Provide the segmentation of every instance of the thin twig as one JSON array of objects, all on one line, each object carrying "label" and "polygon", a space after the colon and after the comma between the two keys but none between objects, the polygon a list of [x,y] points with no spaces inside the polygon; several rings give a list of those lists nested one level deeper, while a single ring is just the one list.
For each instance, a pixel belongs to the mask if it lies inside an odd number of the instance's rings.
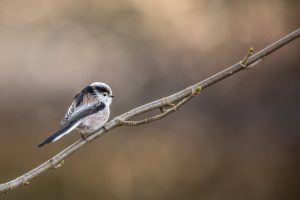
[{"label": "thin twig", "polygon": [[[143,124],[147,124],[153,121],[155,121],[163,118],[175,111],[177,111],[179,107],[186,103],[188,101],[193,97],[199,94],[201,90],[201,87],[197,87],[196,89],[192,90],[189,96],[184,98],[176,104],[169,104],[173,107],[166,109],[168,110],[162,110],[164,111],[160,114],[142,120],[136,121],[132,121],[124,120],[120,118],[118,119],[122,125],[134,126],[138,126]],[[160,109],[162,109],[161,107]]]},{"label": "thin twig", "polygon": [[250,56],[253,55],[254,49],[252,46],[251,48],[250,48],[248,53],[245,57],[240,63],[241,66],[246,69],[248,68],[247,62]]},{"label": "thin twig", "polygon": [[[153,110],[163,108],[177,102],[181,102],[181,106],[186,102],[181,99],[186,99],[190,95],[194,88],[200,88],[202,92],[202,90],[234,74],[246,68],[241,65],[241,62],[239,62],[226,69],[204,80],[176,93],[141,106],[127,112],[115,118],[110,121],[105,125],[105,129],[103,128],[91,134],[84,139],[80,139],[50,159],[39,166],[24,174],[10,181],[0,184],[0,193],[11,191],[21,186],[28,185],[31,180],[36,177],[50,169],[54,168],[61,165],[63,160],[78,150],[83,146],[96,139],[115,128],[122,125],[122,123],[119,119],[125,120],[125,121],[142,114]],[[250,66],[253,64],[257,64],[261,59],[277,50],[283,46],[294,40],[300,36],[300,28],[291,33],[255,54],[247,58],[246,61],[245,66]],[[174,109],[174,107],[171,107],[170,110]],[[187,99],[188,101],[191,97]]]}]

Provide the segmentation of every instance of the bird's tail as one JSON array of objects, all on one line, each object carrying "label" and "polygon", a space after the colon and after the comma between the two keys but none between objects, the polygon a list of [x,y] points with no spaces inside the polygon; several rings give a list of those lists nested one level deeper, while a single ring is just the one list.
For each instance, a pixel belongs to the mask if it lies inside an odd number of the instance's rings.
[{"label": "bird's tail", "polygon": [[41,147],[48,143],[57,141],[58,140],[65,135],[69,133],[77,127],[80,123],[80,121],[76,121],[74,122],[68,123],[68,124],[64,126],[59,130],[55,133],[50,136],[40,144],[39,143],[38,147]]}]

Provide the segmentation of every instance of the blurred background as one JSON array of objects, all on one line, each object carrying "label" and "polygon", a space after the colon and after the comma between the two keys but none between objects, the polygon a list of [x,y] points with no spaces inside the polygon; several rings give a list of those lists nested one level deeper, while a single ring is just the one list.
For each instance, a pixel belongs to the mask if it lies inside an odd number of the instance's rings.
[{"label": "blurred background", "polygon": [[[219,0],[163,0],[31,0],[25,1],[1,0],[0,8],[0,182],[8,181],[34,168],[80,138],[80,134],[71,134],[58,142],[40,149],[36,146],[58,128],[61,119],[75,94],[92,81],[101,81],[110,84],[116,97],[112,105],[112,118],[135,107],[175,92],[204,79],[240,60],[247,54],[249,47],[253,46],[257,51],[299,27],[300,17],[300,1],[268,0],[223,1]],[[268,57],[253,69],[239,73],[209,88],[178,111],[164,119],[145,126],[116,128],[105,136],[91,143],[66,159],[64,167],[46,172],[32,181],[30,185],[0,196],[0,199],[32,199],[56,200],[93,199],[122,200],[154,199],[159,200],[175,199],[206,200],[229,199],[263,199],[300,199],[300,127],[299,123],[300,103],[300,43],[298,39]]]}]

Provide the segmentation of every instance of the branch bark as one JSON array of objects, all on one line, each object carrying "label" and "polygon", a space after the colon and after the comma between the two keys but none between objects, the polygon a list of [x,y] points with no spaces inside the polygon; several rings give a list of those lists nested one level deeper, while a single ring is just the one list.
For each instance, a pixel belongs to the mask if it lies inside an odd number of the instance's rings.
[{"label": "branch bark", "polygon": [[[37,167],[26,173],[10,181],[0,184],[0,193],[6,193],[24,185],[28,185],[32,179],[49,170],[50,169],[55,169],[63,165],[64,159],[78,150],[83,146],[105,134],[116,127],[124,125],[133,125],[135,126],[152,122],[152,121],[160,119],[168,115],[177,110],[179,106],[181,106],[198,94],[204,89],[236,73],[255,65],[265,57],[270,54],[292,41],[296,39],[300,36],[300,28],[299,28],[267,47],[255,54],[251,56],[251,49],[248,55],[243,60],[212,76],[204,80],[176,93],[133,109],[113,119],[106,124],[105,127],[91,134],[84,139],[80,139],[53,157]],[[132,118],[156,109],[160,109],[162,113],[153,117],[138,121],[127,121]],[[165,111],[164,108],[168,108]]]}]

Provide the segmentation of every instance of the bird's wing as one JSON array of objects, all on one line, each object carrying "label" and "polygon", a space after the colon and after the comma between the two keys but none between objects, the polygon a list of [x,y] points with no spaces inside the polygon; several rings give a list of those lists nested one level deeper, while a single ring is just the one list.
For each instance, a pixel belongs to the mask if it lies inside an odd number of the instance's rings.
[{"label": "bird's wing", "polygon": [[66,123],[68,123],[72,122],[77,121],[92,114],[96,113],[104,109],[105,108],[105,104],[101,101],[94,104],[83,105],[79,107],[74,110],[73,111],[68,117],[66,121]]},{"label": "bird's wing", "polygon": [[65,114],[65,115],[61,121],[61,127],[63,127],[66,123],[68,120],[68,119],[77,108],[82,104],[83,100],[83,92],[81,91],[75,95],[73,99],[73,101]]},{"label": "bird's wing", "polygon": [[[93,109],[93,106],[95,107],[95,105],[91,105],[92,104],[86,105],[84,102],[84,94],[87,94],[94,95],[95,93],[92,87],[88,86],[82,90],[78,93],[77,93],[73,99],[73,101],[71,105],[67,111],[64,117],[61,121],[61,127],[63,127],[69,120],[70,122],[69,118],[75,113],[76,113],[82,109],[84,110],[82,111],[89,113],[85,110],[88,109]],[[99,105],[103,107],[105,105]],[[92,108],[88,108],[90,105]],[[82,107],[82,106],[86,106],[87,107]]]},{"label": "bird's wing", "polygon": [[61,127],[62,127],[67,123],[68,119],[74,111],[76,108],[76,100],[74,99],[71,105],[68,109],[60,123]]},{"label": "bird's wing", "polygon": [[105,104],[103,102],[99,102],[93,105],[81,106],[77,108],[69,115],[64,124],[58,131],[50,136],[40,144],[39,143],[39,147],[41,147],[48,143],[57,141],[59,139],[65,135],[69,133],[73,130],[79,125],[81,121],[80,120],[85,117],[100,111],[104,109],[105,108]]}]

